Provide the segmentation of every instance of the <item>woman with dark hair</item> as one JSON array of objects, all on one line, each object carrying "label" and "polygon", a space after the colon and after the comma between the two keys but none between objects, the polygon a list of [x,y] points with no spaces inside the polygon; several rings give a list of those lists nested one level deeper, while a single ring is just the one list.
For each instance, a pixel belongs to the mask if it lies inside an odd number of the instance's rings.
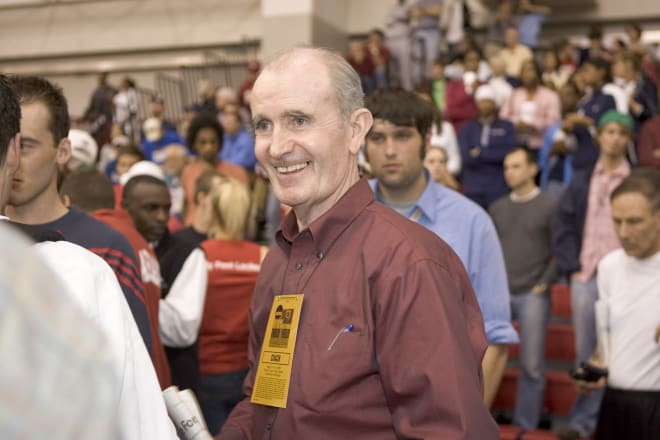
[{"label": "woman with dark hair", "polygon": [[217,118],[213,114],[201,113],[192,120],[188,129],[187,144],[195,158],[182,170],[181,183],[185,193],[184,212],[184,225],[192,225],[197,207],[194,201],[195,184],[197,179],[206,171],[215,170],[222,175],[232,177],[241,182],[247,187],[249,183],[248,173],[243,168],[220,159],[220,152],[222,145],[224,132]]},{"label": "woman with dark hair", "polygon": [[553,90],[557,91],[568,81],[573,70],[569,68],[566,68],[561,65],[559,56],[556,50],[552,49],[544,51],[543,60],[543,66],[542,79],[543,85]]},{"label": "woman with dark hair", "polygon": [[543,136],[546,130],[561,119],[561,108],[558,94],[541,84],[542,71],[536,62],[529,60],[522,63],[520,75],[522,85],[514,90],[510,97],[506,100],[500,111],[500,117],[511,121],[516,127],[517,143],[529,149],[537,154],[543,142]]}]

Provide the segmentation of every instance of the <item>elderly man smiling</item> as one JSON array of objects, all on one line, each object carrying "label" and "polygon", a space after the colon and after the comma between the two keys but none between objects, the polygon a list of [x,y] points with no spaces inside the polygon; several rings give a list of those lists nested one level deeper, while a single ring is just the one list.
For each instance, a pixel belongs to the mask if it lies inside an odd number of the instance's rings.
[{"label": "elderly man smiling", "polygon": [[254,85],[251,101],[256,142],[255,153],[272,184],[276,197],[292,209],[277,232],[276,243],[263,263],[253,299],[250,320],[249,371],[244,388],[246,399],[237,406],[220,433],[219,439],[316,439],[359,438],[365,440],[406,438],[497,439],[497,428],[484,404],[480,364],[486,347],[482,318],[466,272],[456,254],[437,236],[377,202],[366,180],[359,180],[356,155],[372,123],[372,114],[363,107],[363,96],[358,76],[342,58],[322,49],[300,48],[283,53],[265,67]]}]

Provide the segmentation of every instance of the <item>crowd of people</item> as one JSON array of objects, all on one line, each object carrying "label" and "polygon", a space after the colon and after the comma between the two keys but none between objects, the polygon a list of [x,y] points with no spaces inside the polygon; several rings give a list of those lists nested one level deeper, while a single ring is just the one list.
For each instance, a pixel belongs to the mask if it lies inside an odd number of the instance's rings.
[{"label": "crowd of people", "polygon": [[[53,274],[53,316],[43,322],[63,330],[67,323],[56,317],[73,315],[89,335],[57,339],[54,350],[74,341],[87,349],[65,362],[101,395],[93,406],[81,391],[63,419],[63,433],[100,427],[123,438],[176,438],[159,391],[173,385],[195,392],[210,433],[221,439],[276,438],[497,438],[497,427],[489,412],[507,363],[509,345],[520,343],[520,377],[512,423],[527,431],[539,426],[544,390],[544,350],[552,284],[570,283],[577,366],[609,367],[609,377],[590,382],[575,379],[580,393],[569,420],[558,432],[561,439],[657,438],[660,409],[659,295],[660,267],[660,157],[657,58],[641,41],[641,29],[634,23],[626,28],[628,39],[606,48],[600,28],[591,28],[588,47],[580,49],[563,40],[544,51],[537,48],[538,29],[550,10],[527,1],[501,1],[489,23],[479,2],[421,0],[398,5],[388,12],[385,30],[370,31],[367,41],[353,40],[345,54],[315,48],[289,49],[264,67],[252,60],[239,90],[200,82],[200,98],[179,122],[165,119],[163,97],[152,96],[149,119],[138,120],[136,85],[126,77],[116,90],[102,73],[79,128],[72,129],[65,96],[56,85],[40,77],[0,77],[0,208],[5,216],[0,232]],[[482,21],[489,31],[479,45],[466,30]],[[49,395],[34,393],[27,405],[37,410],[48,405]],[[39,244],[30,246],[12,235],[17,229]]]}]

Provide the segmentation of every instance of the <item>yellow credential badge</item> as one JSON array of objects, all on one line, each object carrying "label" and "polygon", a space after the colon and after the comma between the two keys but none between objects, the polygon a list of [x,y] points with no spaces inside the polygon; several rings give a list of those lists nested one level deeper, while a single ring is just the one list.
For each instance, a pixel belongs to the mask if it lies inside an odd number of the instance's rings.
[{"label": "yellow credential badge", "polygon": [[281,408],[286,408],[294,352],[303,299],[303,294],[275,295],[268,320],[254,386],[251,398],[252,403]]}]

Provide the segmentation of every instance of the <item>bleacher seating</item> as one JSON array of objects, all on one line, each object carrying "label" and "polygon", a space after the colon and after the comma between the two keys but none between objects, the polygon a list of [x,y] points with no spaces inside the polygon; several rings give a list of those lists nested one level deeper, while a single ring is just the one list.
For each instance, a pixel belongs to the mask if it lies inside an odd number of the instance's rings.
[{"label": "bleacher seating", "polygon": [[[550,322],[548,326],[547,331],[545,354],[546,359],[550,360],[573,361],[575,357],[574,331],[572,324]],[[518,358],[519,354],[519,345],[513,345],[509,347],[509,357],[513,359]],[[517,323],[514,323],[514,327],[519,330]]]},{"label": "bleacher seating", "polygon": [[[544,411],[551,416],[565,416],[569,415],[576,393],[568,371],[575,357],[574,336],[573,326],[570,322],[571,312],[570,289],[568,285],[556,284],[551,287],[552,303],[551,318],[547,331],[545,358],[553,369],[547,369],[545,373]],[[518,379],[521,371],[516,368],[506,368],[499,389],[492,406],[494,410],[512,413],[514,409]],[[500,428],[500,438],[504,440],[508,439],[525,440],[554,440],[558,438],[552,431],[540,429],[523,433],[519,427],[502,424]],[[519,345],[509,347],[509,358],[514,360],[518,358],[519,352]],[[519,329],[518,323],[514,322],[515,329]]]},{"label": "bleacher seating", "polygon": [[551,316],[559,318],[564,318],[571,319],[571,306],[570,289],[569,285],[563,284],[554,284],[551,288],[551,297],[552,303]]}]

